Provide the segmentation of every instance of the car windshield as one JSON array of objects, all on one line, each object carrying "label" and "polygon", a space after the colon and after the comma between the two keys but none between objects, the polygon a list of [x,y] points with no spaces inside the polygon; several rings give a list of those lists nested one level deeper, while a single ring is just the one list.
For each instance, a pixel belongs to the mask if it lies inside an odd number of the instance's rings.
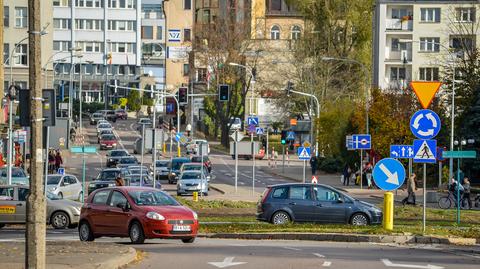
[{"label": "car windshield", "polygon": [[115,179],[119,173],[119,171],[103,171],[100,176],[99,179]]},{"label": "car windshield", "polygon": [[47,184],[50,185],[58,185],[58,184],[60,181],[62,177],[63,176],[48,176],[47,180]]},{"label": "car windshield", "polygon": [[111,157],[116,157],[127,156],[128,154],[127,152],[123,151],[111,151],[110,154]]},{"label": "car windshield", "polygon": [[107,134],[109,135],[102,135],[101,139],[106,140],[115,140],[115,136],[113,135]]},{"label": "car windshield", "polygon": [[107,129],[112,127],[108,124],[100,124],[98,128]]},{"label": "car windshield", "polygon": [[171,197],[160,191],[152,190],[136,190],[127,192],[136,205],[141,206],[176,206],[180,205],[176,200]]},{"label": "car windshield", "polygon": [[47,198],[51,200],[61,200],[62,198],[50,192],[47,192]]},{"label": "car windshield", "polygon": [[187,165],[189,166],[184,166],[184,170],[187,171],[199,171],[201,170],[201,166],[199,165]]},{"label": "car windshield", "polygon": [[169,163],[169,161],[157,161],[156,163],[156,167],[167,167]]},{"label": "car windshield", "polygon": [[141,175],[139,174],[148,175],[148,170],[146,169],[133,169],[129,170],[131,174],[136,174]]},{"label": "car windshield", "polygon": [[112,130],[102,130],[101,133],[101,135],[109,134],[113,134]]},{"label": "car windshield", "polygon": [[15,169],[16,168],[12,169],[12,177],[26,177],[25,172],[21,169],[17,169],[19,168]]},{"label": "car windshield", "polygon": [[98,113],[94,113],[93,116],[95,118],[102,118],[103,116],[103,115]]},{"label": "car windshield", "polygon": [[[194,158],[193,156],[191,161],[194,162],[202,162],[202,157],[196,156]],[[205,162],[209,161],[209,158],[206,156],[203,157],[203,162]]]},{"label": "car windshield", "polygon": [[200,173],[183,173],[181,179],[184,180],[200,179],[202,178]]},{"label": "car windshield", "polygon": [[[140,182],[140,175],[138,174],[134,174],[136,175],[131,175],[129,176],[130,184],[139,184]],[[145,175],[141,178],[143,178],[142,184],[151,184],[151,180],[146,176]]]},{"label": "car windshield", "polygon": [[135,164],[136,162],[137,161],[133,158],[123,158],[118,161],[122,164]]}]

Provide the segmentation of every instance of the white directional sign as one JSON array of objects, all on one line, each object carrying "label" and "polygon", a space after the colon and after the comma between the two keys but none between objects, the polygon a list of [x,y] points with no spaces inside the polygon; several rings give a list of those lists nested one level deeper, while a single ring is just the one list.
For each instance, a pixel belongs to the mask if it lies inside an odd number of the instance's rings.
[{"label": "white directional sign", "polygon": [[240,142],[244,137],[244,135],[240,132],[236,131],[229,136],[236,142]]},{"label": "white directional sign", "polygon": [[208,262],[208,264],[212,265],[218,268],[225,268],[233,266],[238,265],[246,264],[246,262],[233,262],[233,261],[235,257],[227,257],[221,262]]}]

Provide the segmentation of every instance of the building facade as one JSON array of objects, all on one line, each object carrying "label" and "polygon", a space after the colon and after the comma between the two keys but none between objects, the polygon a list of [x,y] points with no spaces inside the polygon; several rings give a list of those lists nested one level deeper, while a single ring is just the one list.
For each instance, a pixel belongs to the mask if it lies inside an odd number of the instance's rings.
[{"label": "building facade", "polygon": [[410,81],[436,81],[441,80],[442,74],[445,71],[443,67],[449,66],[453,56],[458,57],[460,51],[475,47],[479,39],[478,25],[479,21],[478,10],[479,6],[477,1],[469,1],[389,0],[378,0],[374,14],[373,67],[373,86],[385,89],[398,89],[407,88]]}]

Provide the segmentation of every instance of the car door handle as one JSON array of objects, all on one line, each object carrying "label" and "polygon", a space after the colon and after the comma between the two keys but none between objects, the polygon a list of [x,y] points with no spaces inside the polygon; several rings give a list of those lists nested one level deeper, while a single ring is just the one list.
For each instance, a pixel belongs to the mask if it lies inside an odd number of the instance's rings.
[{"label": "car door handle", "polygon": [[320,204],[316,204],[317,207],[322,207],[322,204],[318,203]]},{"label": "car door handle", "polygon": [[17,206],[22,206],[22,203],[18,203],[18,204],[15,205]]},{"label": "car door handle", "polygon": [[296,203],[294,202],[290,202],[289,205],[296,205]]}]

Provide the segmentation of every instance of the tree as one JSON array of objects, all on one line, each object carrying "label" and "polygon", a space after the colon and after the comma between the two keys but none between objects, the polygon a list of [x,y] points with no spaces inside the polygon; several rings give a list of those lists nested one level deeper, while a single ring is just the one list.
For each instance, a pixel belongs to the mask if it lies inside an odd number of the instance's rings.
[{"label": "tree", "polygon": [[127,99],[128,99],[127,103],[130,110],[138,112],[141,108],[141,100],[139,91],[135,90],[131,90],[128,95]]}]

